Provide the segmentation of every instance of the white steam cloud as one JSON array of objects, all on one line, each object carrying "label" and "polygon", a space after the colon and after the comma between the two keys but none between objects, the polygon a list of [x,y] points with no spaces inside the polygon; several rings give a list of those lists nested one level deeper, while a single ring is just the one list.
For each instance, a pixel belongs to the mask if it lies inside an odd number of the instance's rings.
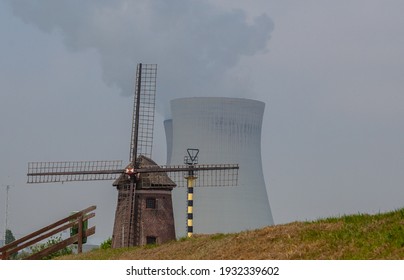
[{"label": "white steam cloud", "polygon": [[197,96],[232,95],[231,90],[223,85],[222,81],[228,70],[235,66],[242,56],[250,56],[266,51],[268,41],[274,25],[271,19],[264,14],[247,23],[245,12],[240,10],[224,11],[203,1],[191,0],[134,0],[89,0],[85,1],[79,0],[60,1],[48,0],[8,0],[15,15],[26,22],[34,25],[45,32],[60,32],[69,50],[76,51],[95,49],[100,55],[103,77],[106,84],[119,87],[124,95],[133,95],[135,67],[138,62],[159,64],[159,96],[163,96],[164,102],[176,97]]}]

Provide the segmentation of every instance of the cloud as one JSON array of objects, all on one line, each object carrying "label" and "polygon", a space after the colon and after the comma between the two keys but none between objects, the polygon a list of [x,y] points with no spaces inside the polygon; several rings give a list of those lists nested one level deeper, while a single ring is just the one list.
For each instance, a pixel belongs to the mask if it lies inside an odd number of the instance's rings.
[{"label": "cloud", "polygon": [[272,21],[265,13],[248,22],[244,10],[224,10],[202,1],[190,0],[176,0],[132,1],[126,0],[104,1],[86,1],[72,0],[68,1],[36,0],[27,1],[14,0],[9,2],[15,15],[27,23],[34,25],[45,32],[52,33],[57,32],[61,34],[68,49],[72,51],[82,51],[88,49],[96,49],[100,56],[103,79],[106,84],[118,87],[124,95],[132,95],[136,65],[138,62],[159,64],[159,92],[167,103],[172,98],[188,96],[209,95],[231,95],[230,91],[235,89],[226,88],[222,81],[228,70],[236,66],[241,57],[265,52],[274,26]]}]

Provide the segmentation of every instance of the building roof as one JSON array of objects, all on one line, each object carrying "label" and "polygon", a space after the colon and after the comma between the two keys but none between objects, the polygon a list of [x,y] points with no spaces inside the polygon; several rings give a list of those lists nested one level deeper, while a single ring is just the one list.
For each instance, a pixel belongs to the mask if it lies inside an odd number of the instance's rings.
[{"label": "building roof", "polygon": [[[136,185],[136,189],[172,189],[176,186],[175,182],[171,180],[168,176],[166,172],[153,172],[151,173],[141,173],[138,180]],[[138,158],[139,163],[139,167],[142,168],[150,166],[159,166],[153,160],[145,156],[141,155]],[[129,176],[126,174],[122,174],[119,178],[114,181],[113,186],[121,186],[130,184]],[[126,168],[132,168],[131,162]]]}]

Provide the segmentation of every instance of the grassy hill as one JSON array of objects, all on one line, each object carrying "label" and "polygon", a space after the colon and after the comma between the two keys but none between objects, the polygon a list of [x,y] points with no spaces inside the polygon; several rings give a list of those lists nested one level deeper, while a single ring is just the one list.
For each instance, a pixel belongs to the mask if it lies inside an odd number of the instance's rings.
[{"label": "grassy hill", "polygon": [[67,256],[62,259],[124,259],[128,260],[145,259],[184,259],[195,260],[210,259],[214,260],[227,259],[345,259],[404,259],[404,208],[391,212],[374,215],[361,214],[345,216],[337,218],[329,218],[311,222],[296,222],[288,224],[266,227],[261,229],[233,234],[200,235],[192,238],[186,238],[161,245],[119,249],[98,249],[84,254]]}]

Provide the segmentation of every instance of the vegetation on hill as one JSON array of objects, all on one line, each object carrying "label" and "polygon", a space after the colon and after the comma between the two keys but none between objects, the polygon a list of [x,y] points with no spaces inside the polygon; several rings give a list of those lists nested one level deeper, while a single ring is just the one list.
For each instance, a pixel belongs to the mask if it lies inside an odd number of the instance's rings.
[{"label": "vegetation on hill", "polygon": [[182,259],[197,260],[208,259],[212,260],[233,259],[279,259],[286,260],[311,259],[404,259],[404,208],[396,211],[375,215],[361,214],[323,219],[312,222],[298,222],[282,225],[271,226],[256,230],[232,234],[198,235],[192,238],[185,238],[161,245],[116,249],[97,249],[91,252],[63,257],[63,259],[124,259],[128,260],[145,259]]}]

